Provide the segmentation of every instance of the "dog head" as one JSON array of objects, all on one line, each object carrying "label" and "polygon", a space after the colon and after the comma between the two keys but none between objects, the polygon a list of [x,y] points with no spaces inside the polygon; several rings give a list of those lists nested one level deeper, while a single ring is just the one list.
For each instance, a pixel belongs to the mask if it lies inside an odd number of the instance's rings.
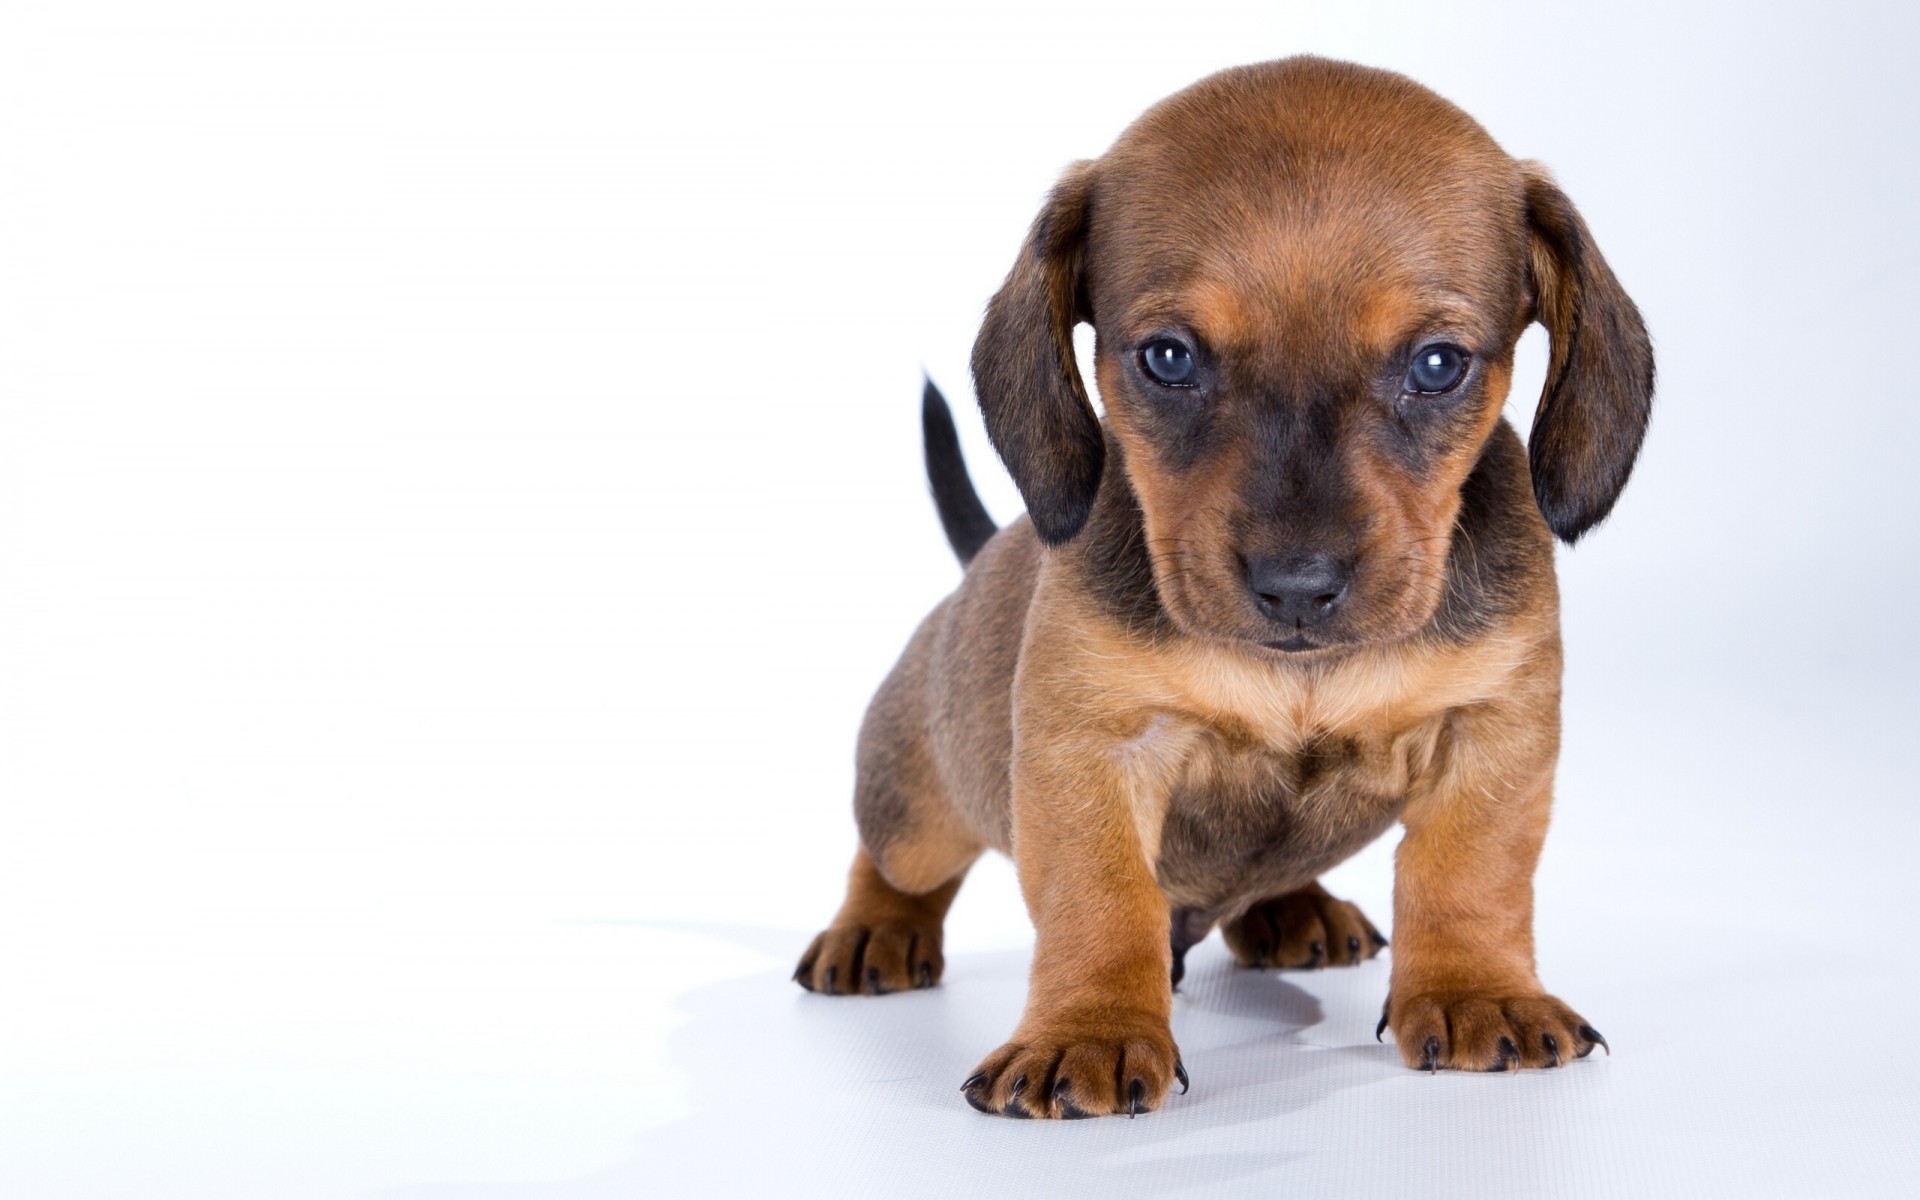
[{"label": "dog head", "polygon": [[[1654,364],[1643,324],[1570,203],[1539,166],[1510,159],[1468,115],[1404,76],[1304,57],[1222,72],[1150,108],[1101,159],[1075,164],[1054,189],[984,320],[972,361],[988,431],[1023,494],[1039,537],[1052,546],[1072,540],[1091,513],[1104,471],[1122,470],[1139,503],[1157,591],[1169,615],[1184,631],[1296,652],[1404,637],[1431,620],[1447,588],[1447,561],[1463,486],[1501,416],[1518,336],[1535,320],[1550,332],[1551,361],[1528,447],[1534,493],[1549,528],[1569,544],[1607,515],[1630,473],[1648,417]],[[1073,327],[1095,326],[1095,370],[1109,418],[1103,434],[1074,363]]]}]

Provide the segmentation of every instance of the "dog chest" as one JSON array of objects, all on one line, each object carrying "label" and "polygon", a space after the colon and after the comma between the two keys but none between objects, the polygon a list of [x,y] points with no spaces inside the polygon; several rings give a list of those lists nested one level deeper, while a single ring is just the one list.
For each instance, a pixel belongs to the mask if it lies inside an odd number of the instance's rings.
[{"label": "dog chest", "polygon": [[1155,873],[1172,904],[1228,916],[1261,899],[1298,888],[1380,836],[1399,815],[1413,777],[1432,748],[1434,732],[1425,726],[1397,733],[1313,734],[1285,749],[1213,733],[1201,735],[1168,797],[1160,832]]}]

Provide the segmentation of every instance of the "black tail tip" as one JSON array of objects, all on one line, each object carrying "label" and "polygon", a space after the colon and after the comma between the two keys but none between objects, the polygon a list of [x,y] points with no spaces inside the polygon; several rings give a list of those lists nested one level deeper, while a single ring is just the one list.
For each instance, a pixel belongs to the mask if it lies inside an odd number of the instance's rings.
[{"label": "black tail tip", "polygon": [[925,460],[933,498],[949,543],[963,565],[969,562],[997,529],[974,489],[960,451],[958,435],[948,403],[931,378],[923,373],[924,384],[922,410]]}]

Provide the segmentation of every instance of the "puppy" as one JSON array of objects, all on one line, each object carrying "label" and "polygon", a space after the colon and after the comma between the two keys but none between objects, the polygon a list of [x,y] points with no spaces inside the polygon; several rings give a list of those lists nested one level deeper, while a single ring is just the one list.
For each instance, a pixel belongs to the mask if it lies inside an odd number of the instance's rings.
[{"label": "puppy", "polygon": [[[971,361],[987,429],[1028,505],[1028,516],[996,532],[967,480],[943,403],[927,397],[929,472],[965,581],[922,624],[873,701],[860,735],[855,806],[860,839],[843,908],[802,957],[795,979],[816,993],[877,994],[939,981],[942,920],[970,864],[988,847],[1013,856],[1038,939],[1021,1023],[962,1086],[974,1108],[1011,1116],[1056,1118],[1152,1111],[1186,1075],[1169,1023],[1183,953],[1217,924],[1242,967],[1311,969],[1370,959],[1387,942],[1355,907],[1329,895],[1315,879],[1400,820],[1389,992],[1381,1021],[1412,1068],[1487,1070],[1554,1067],[1606,1043],[1535,975],[1531,881],[1546,828],[1558,739],[1561,661],[1552,538],[1571,543],[1608,514],[1632,469],[1649,414],[1654,365],[1644,325],[1569,200],[1538,165],[1512,159],[1465,113],[1403,76],[1321,59],[1298,58],[1223,71],[1149,109],[1102,158],[1072,166],[1052,192],[987,312]],[[1551,334],[1550,368],[1527,447],[1502,418],[1517,337],[1535,320]],[[1104,422],[1092,410],[1074,362],[1072,330],[1091,322]]]}]

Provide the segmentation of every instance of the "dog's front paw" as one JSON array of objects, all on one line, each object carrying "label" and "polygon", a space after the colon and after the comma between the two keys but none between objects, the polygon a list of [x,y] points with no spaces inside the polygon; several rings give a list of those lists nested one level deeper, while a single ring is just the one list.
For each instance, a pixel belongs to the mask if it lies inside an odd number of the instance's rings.
[{"label": "dog's front paw", "polygon": [[874,924],[854,923],[833,926],[816,937],[800,960],[792,979],[807,990],[833,995],[878,995],[914,988],[929,988],[937,984],[945,968],[941,949],[942,931],[940,925],[891,922]]},{"label": "dog's front paw", "polygon": [[1390,996],[1379,1030],[1390,1029],[1408,1066],[1433,1072],[1442,1068],[1482,1071],[1556,1067],[1607,1045],[1605,1039],[1575,1011],[1555,997],[1542,992],[1516,995],[1468,992],[1448,992]]},{"label": "dog's front paw", "polygon": [[1166,1022],[1144,1019],[1133,1022],[1074,1020],[1023,1027],[1011,1041],[987,1057],[961,1087],[969,1104],[983,1112],[1019,1118],[1034,1117],[1068,1119],[1115,1114],[1137,1115],[1157,1109],[1176,1080],[1184,1094],[1189,1080]]},{"label": "dog's front paw", "polygon": [[1243,915],[1226,923],[1221,932],[1240,966],[1263,969],[1270,967],[1312,969],[1330,965],[1354,965],[1373,957],[1388,943],[1356,905],[1334,897],[1317,884],[1257,903]]}]

